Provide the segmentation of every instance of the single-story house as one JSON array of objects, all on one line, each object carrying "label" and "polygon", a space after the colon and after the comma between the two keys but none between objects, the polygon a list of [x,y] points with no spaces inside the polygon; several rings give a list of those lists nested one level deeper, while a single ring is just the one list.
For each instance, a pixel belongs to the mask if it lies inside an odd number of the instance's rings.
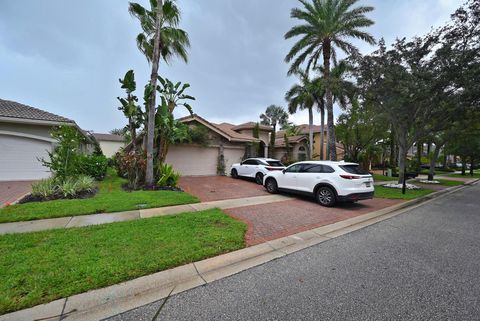
[{"label": "single-story house", "polygon": [[170,145],[166,160],[167,163],[172,165],[174,169],[184,175],[206,175],[229,174],[229,170],[232,164],[238,162],[247,157],[255,156],[252,146],[256,144],[268,143],[268,135],[263,134],[272,128],[264,128],[260,131],[260,135],[265,141],[248,134],[251,129],[249,123],[239,125],[235,125],[228,123],[212,123],[195,114],[194,115],[181,118],[178,120],[189,126],[205,126],[208,130],[208,138],[209,142],[207,146],[203,146],[196,144],[176,144]]},{"label": "single-story house", "polygon": [[122,136],[113,134],[93,133],[92,134],[96,140],[98,142],[103,153],[106,157],[111,157],[115,155],[119,150],[125,146],[125,138]]},{"label": "single-story house", "polygon": [[80,129],[74,121],[67,118],[44,111],[36,108],[12,101],[0,99],[0,181],[31,180],[36,180],[49,177],[51,173],[41,163],[38,159],[48,158],[48,151],[50,151],[55,143],[50,134],[51,130],[56,126],[63,125],[75,126],[87,137],[89,136]]}]

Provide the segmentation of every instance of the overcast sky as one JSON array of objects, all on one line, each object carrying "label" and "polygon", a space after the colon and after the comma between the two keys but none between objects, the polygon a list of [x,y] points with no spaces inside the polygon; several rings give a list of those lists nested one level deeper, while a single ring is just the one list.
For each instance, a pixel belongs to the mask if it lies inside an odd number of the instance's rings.
[{"label": "overcast sky", "polygon": [[[136,48],[135,37],[140,29],[137,21],[127,13],[128,1],[118,0],[0,0],[0,98],[27,104],[73,119],[84,129],[104,132],[124,126],[126,122],[121,112],[117,110],[118,103],[115,97],[123,95],[117,80],[129,69],[135,69],[139,89],[148,81],[149,67],[144,57]],[[190,94],[198,99],[193,103],[194,112],[213,122],[226,121],[236,123],[256,120],[269,104],[285,105],[284,94],[297,79],[285,76],[288,68],[283,59],[293,42],[283,40],[283,36],[295,22],[289,16],[291,8],[300,5],[296,0],[177,0],[182,12],[181,27],[189,33],[191,44],[188,64],[176,60],[169,66],[162,64],[159,72],[174,81],[190,82]],[[410,37],[423,34],[448,20],[451,13],[461,4],[462,0],[361,0],[359,4],[375,6],[375,11],[368,15],[376,24],[368,29],[377,38],[384,37],[389,44],[397,37]],[[290,117],[297,123],[307,123],[308,115],[304,112]],[[375,48],[360,43],[361,52],[368,53]],[[315,115],[314,122],[319,124],[319,116]],[[182,110],[177,116],[186,115]],[[140,0],[145,6],[147,0]]]}]

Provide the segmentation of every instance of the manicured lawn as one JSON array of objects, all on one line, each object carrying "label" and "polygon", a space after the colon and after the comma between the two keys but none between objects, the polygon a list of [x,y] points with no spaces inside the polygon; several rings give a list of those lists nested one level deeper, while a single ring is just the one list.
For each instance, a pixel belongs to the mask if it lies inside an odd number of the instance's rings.
[{"label": "manicured lawn", "polygon": [[23,234],[4,235],[0,237],[0,314],[25,308],[89,290],[106,286],[242,248],[244,247],[245,224],[228,216],[218,209],[212,209],[206,211],[80,228],[56,230]]},{"label": "manicured lawn", "polygon": [[377,182],[384,181],[398,181],[398,177],[391,177],[379,174],[373,174],[373,177],[374,181],[379,181]]},{"label": "manicured lawn", "polygon": [[[439,181],[441,183],[439,184],[431,184],[434,185],[450,186],[454,186],[463,185],[463,182],[461,181],[448,180],[440,179],[436,179],[434,178],[435,181]],[[417,183],[422,184],[418,180],[413,184]],[[423,184],[426,185],[428,184]]]},{"label": "manicured lawn", "polygon": [[0,209],[0,223],[7,222],[52,218],[86,214],[105,213],[132,210],[143,208],[151,208],[192,203],[200,202],[197,198],[187,193],[168,191],[142,191],[126,192],[121,187],[125,180],[117,176],[114,171],[109,171],[107,178],[103,181],[99,183],[99,191],[94,197],[86,199],[58,200],[43,202],[34,202],[9,206],[5,208]]},{"label": "manicured lawn", "polygon": [[402,199],[408,200],[417,198],[431,193],[435,191],[428,189],[412,190],[408,190],[407,189],[406,194],[402,194],[402,190],[401,189],[389,188],[381,186],[375,186],[375,191],[374,196],[379,198]]},{"label": "manicured lawn", "polygon": [[447,176],[451,177],[455,177],[464,178],[473,179],[480,178],[480,173],[474,171],[474,175],[472,177],[467,171],[466,175],[456,174],[450,174]]},{"label": "manicured lawn", "polygon": [[[433,172],[435,172],[435,175],[444,175],[451,174],[454,172],[450,171],[447,171],[439,169],[437,169]],[[429,169],[422,169],[421,172],[421,174],[428,175],[429,173]]]}]

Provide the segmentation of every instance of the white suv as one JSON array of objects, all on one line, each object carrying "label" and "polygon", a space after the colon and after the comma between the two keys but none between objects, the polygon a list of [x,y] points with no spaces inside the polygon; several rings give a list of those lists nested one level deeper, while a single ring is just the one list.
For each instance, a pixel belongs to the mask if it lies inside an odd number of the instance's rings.
[{"label": "white suv", "polygon": [[360,200],[373,198],[374,191],[374,187],[372,175],[361,169],[357,163],[326,161],[304,161],[293,164],[282,171],[270,172],[264,177],[264,185],[268,192],[273,193],[280,191],[286,191],[296,193],[312,195],[321,205],[329,207],[334,206],[337,201],[348,201],[352,202]]},{"label": "white suv", "polygon": [[279,160],[268,158],[249,158],[239,163],[233,164],[230,171],[232,178],[237,178],[241,176],[246,177],[255,178],[256,183],[262,185],[263,183],[263,177],[272,171],[281,171],[286,168]]}]

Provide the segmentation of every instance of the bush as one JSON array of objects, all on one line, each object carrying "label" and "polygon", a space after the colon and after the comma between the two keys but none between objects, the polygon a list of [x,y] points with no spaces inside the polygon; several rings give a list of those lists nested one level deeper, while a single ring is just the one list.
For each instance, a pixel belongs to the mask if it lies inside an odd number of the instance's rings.
[{"label": "bush", "polygon": [[41,197],[46,198],[56,194],[58,190],[58,186],[54,178],[49,178],[47,179],[43,179],[39,181],[32,184],[32,195]]},{"label": "bush", "polygon": [[69,177],[64,180],[58,185],[58,189],[59,191],[65,198],[73,196],[77,193],[78,189],[78,184],[76,179],[72,178]]},{"label": "bush", "polygon": [[168,164],[161,164],[159,167],[159,177],[160,177],[157,183],[160,186],[164,186],[175,187],[177,184],[180,177],[179,173],[174,171],[172,166]]},{"label": "bush", "polygon": [[145,153],[136,153],[132,151],[127,153],[123,151],[119,152],[115,155],[115,167],[119,176],[128,179],[128,187],[135,190],[136,189],[143,185],[145,178],[146,161],[146,157]]},{"label": "bush", "polygon": [[108,164],[108,160],[105,156],[101,155],[102,156],[94,155],[83,155],[79,157],[78,163],[79,169],[79,174],[88,176],[93,177],[98,180],[102,180],[105,176],[107,171]]},{"label": "bush", "polygon": [[95,187],[95,182],[94,178],[84,175],[82,175],[77,178],[77,192],[92,192]]}]

